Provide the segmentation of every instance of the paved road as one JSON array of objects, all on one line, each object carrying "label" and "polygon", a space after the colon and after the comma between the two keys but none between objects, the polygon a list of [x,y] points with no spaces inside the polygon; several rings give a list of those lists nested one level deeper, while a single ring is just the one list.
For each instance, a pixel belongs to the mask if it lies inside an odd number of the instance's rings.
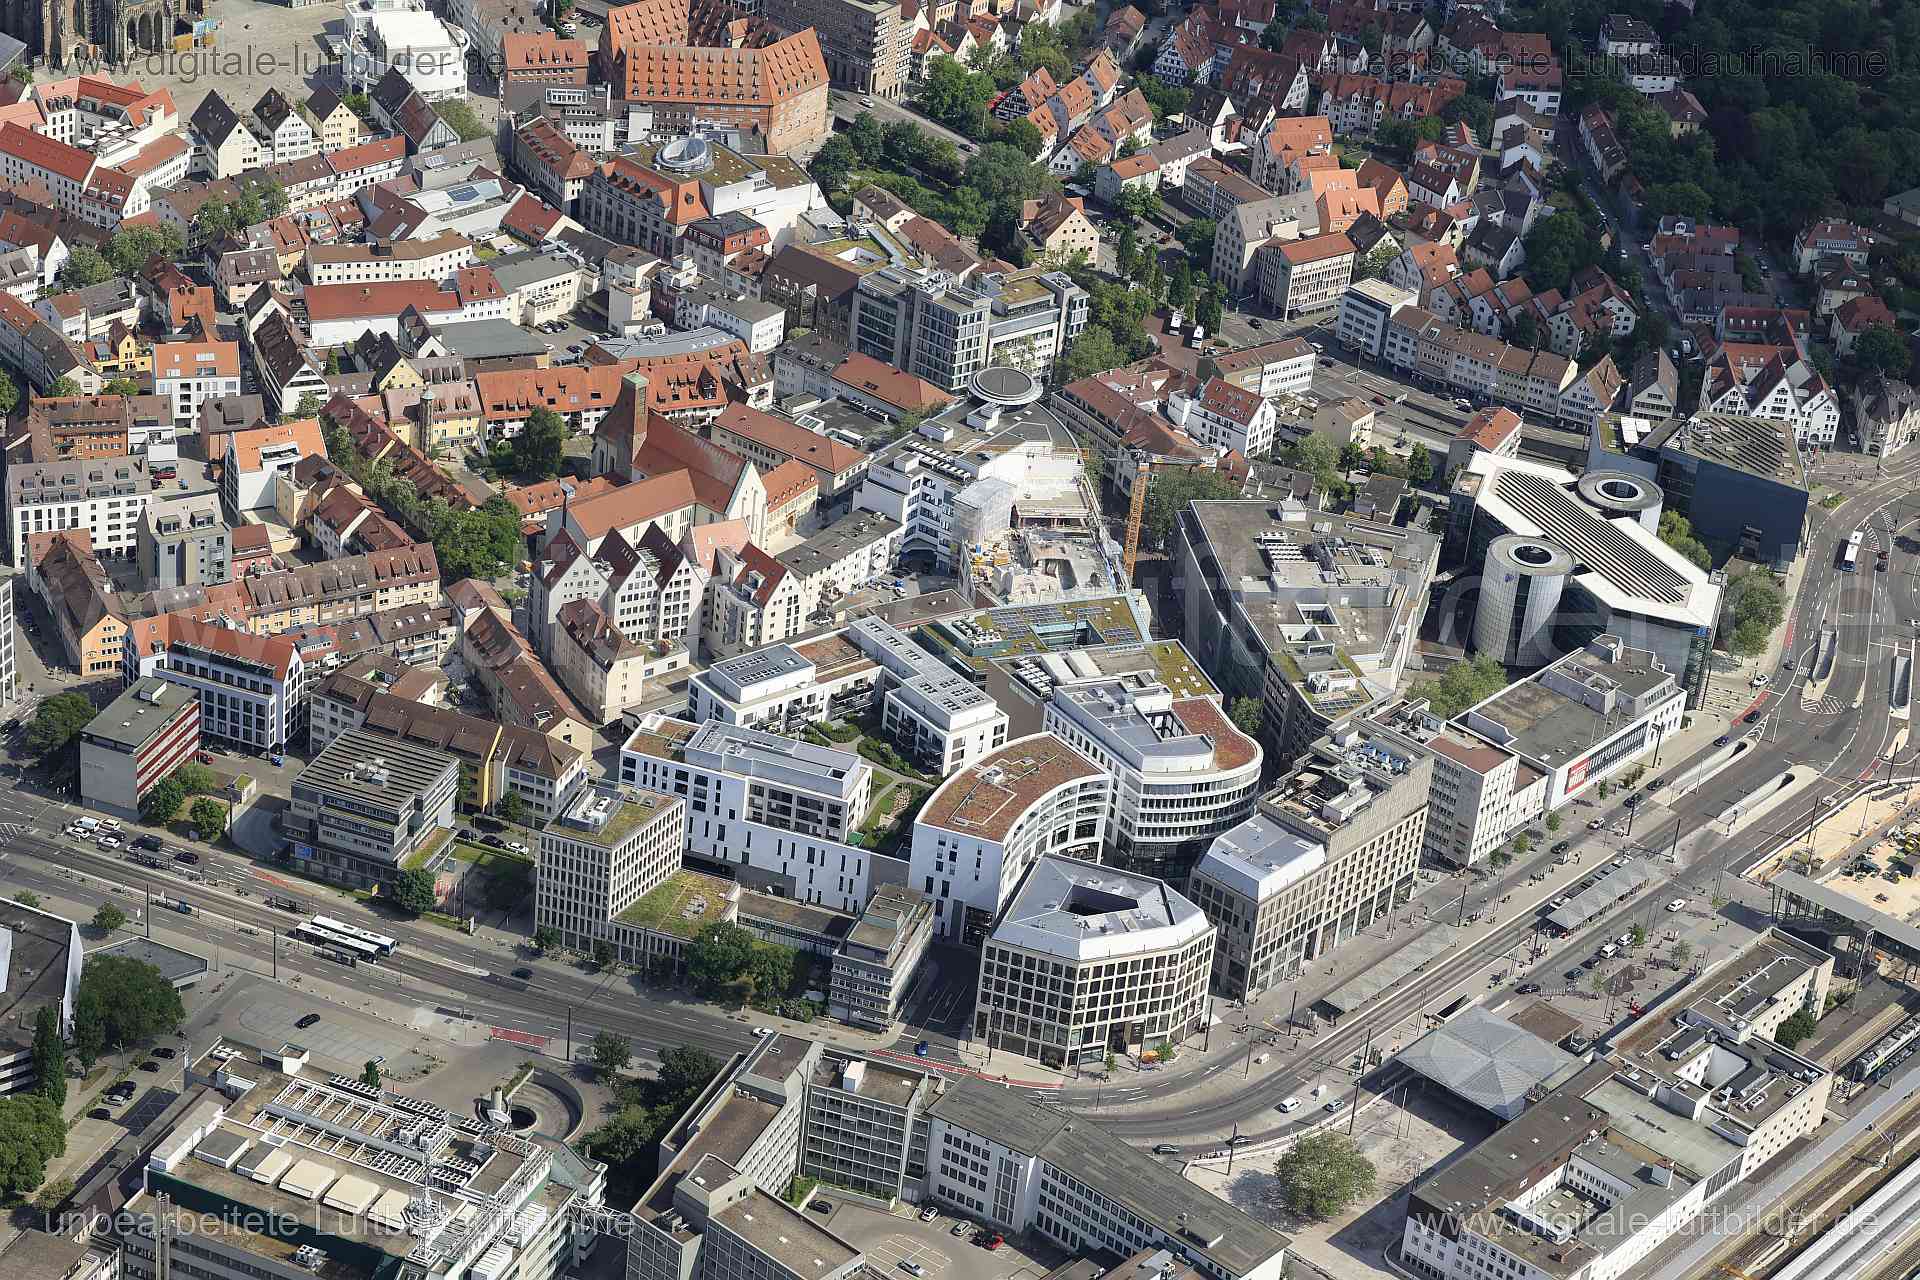
[{"label": "paved road", "polygon": [[902,121],[910,122],[924,132],[953,142],[964,157],[978,151],[978,144],[962,135],[918,113],[905,103],[875,97],[872,107],[863,106],[860,96],[837,90],[829,90],[830,114],[837,119],[850,123],[862,116],[872,114],[884,124]]}]

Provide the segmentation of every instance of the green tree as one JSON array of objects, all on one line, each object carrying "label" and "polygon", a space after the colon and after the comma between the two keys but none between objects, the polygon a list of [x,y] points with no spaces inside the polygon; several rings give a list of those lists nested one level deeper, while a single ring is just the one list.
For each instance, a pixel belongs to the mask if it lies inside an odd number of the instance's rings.
[{"label": "green tree", "polygon": [[62,374],[49,386],[47,394],[51,397],[73,397],[81,394],[81,389],[78,383],[72,378]]},{"label": "green tree", "polygon": [[1119,348],[1112,333],[1102,325],[1088,324],[1075,339],[1060,367],[1062,381],[1071,382],[1116,368],[1125,362],[1125,357]]},{"label": "green tree", "polygon": [[123,276],[131,276],[142,270],[151,259],[159,257],[170,261],[181,257],[185,249],[184,238],[177,229],[167,224],[120,229],[108,239],[103,254],[114,273]]},{"label": "green tree", "polygon": [[1383,277],[1400,252],[1400,246],[1389,236],[1383,236],[1366,257],[1356,263],[1353,273],[1354,281]]},{"label": "green tree", "polygon": [[1146,543],[1157,548],[1167,546],[1179,514],[1191,501],[1224,500],[1239,497],[1233,485],[1220,473],[1198,467],[1179,467],[1151,473],[1143,517],[1142,535]]},{"label": "green tree", "polygon": [[60,1109],[47,1098],[36,1093],[23,1093],[0,1099],[0,1195],[15,1199],[23,1198],[44,1182],[48,1163],[64,1154],[66,1132]]},{"label": "green tree", "polygon": [[1815,1016],[1810,1011],[1803,1009],[1796,1012],[1781,1023],[1774,1036],[1774,1041],[1785,1049],[1792,1049],[1814,1034],[1817,1025]]},{"label": "green tree", "polygon": [[1563,825],[1563,820],[1558,812],[1548,814],[1545,820],[1545,827],[1549,834],[1557,833]]},{"label": "green tree", "polygon": [[506,792],[495,802],[494,809],[496,815],[503,821],[516,825],[524,824],[527,811],[524,799],[516,792]]},{"label": "green tree", "polygon": [[36,1074],[34,1092],[46,1098],[56,1107],[63,1107],[67,1096],[67,1058],[59,1011],[54,1005],[44,1005],[36,1012],[31,1054]]},{"label": "green tree", "polygon": [[52,1216],[74,1195],[76,1184],[71,1176],[61,1175],[42,1184],[35,1194],[32,1201],[33,1207],[43,1213],[43,1228],[52,1231]]},{"label": "green tree", "polygon": [[1260,38],[1260,47],[1268,52],[1279,53],[1283,51],[1286,39],[1290,32],[1289,28],[1282,22],[1271,22],[1262,30]]},{"label": "green tree", "polygon": [[66,747],[98,713],[85,694],[68,692],[55,695],[41,702],[27,731],[27,741],[30,748],[41,757],[51,756]]},{"label": "green tree", "polygon": [[1431,452],[1424,443],[1416,442],[1411,448],[1407,463],[1407,476],[1409,483],[1417,487],[1425,485],[1434,475],[1435,468]]},{"label": "green tree", "polygon": [[1598,263],[1600,250],[1598,240],[1575,211],[1563,210],[1538,221],[1524,238],[1525,262],[1524,272],[1535,293],[1542,293],[1550,289],[1568,291],[1572,277],[1579,272]]},{"label": "green tree", "polygon": [[1292,1214],[1322,1222],[1343,1213],[1349,1206],[1371,1194],[1375,1185],[1375,1169],[1353,1140],[1343,1134],[1322,1131],[1304,1135],[1280,1157],[1273,1168],[1280,1202]]},{"label": "green tree", "polygon": [[0,416],[11,415],[19,401],[19,387],[6,373],[0,373]]},{"label": "green tree", "polygon": [[1199,297],[1195,310],[1195,320],[1208,334],[1217,334],[1221,323],[1223,309],[1218,284],[1214,282]]},{"label": "green tree", "polygon": [[1264,712],[1263,705],[1259,699],[1250,697],[1242,697],[1233,700],[1229,708],[1229,718],[1236,727],[1249,736],[1257,738],[1261,732],[1263,725]]},{"label": "green tree", "polygon": [[688,975],[698,987],[710,993],[723,989],[737,982],[744,974],[752,958],[754,936],[738,924],[716,922],[705,927],[686,947]]},{"label": "green tree", "polygon": [[1116,205],[1117,212],[1129,218],[1145,221],[1158,217],[1163,211],[1163,200],[1157,191],[1145,185],[1127,187],[1121,193]]},{"label": "green tree", "polygon": [[1194,291],[1194,278],[1192,269],[1185,257],[1177,259],[1168,280],[1167,300],[1171,306],[1183,310],[1191,305]]},{"label": "green tree", "polygon": [[830,195],[843,189],[859,160],[858,154],[845,135],[834,135],[825,142],[809,164],[809,172],[824,194]]},{"label": "green tree", "polygon": [[1693,953],[1692,945],[1684,940],[1677,940],[1669,947],[1669,953],[1675,965],[1684,965]]},{"label": "green tree", "polygon": [[559,947],[563,940],[559,930],[551,925],[543,925],[535,928],[531,941],[536,952],[542,956]]},{"label": "green tree", "polygon": [[703,1050],[687,1046],[676,1046],[663,1052],[657,1077],[661,1086],[677,1096],[686,1096],[697,1093],[706,1087],[719,1072],[722,1064],[711,1054]]},{"label": "green tree", "polygon": [[323,404],[314,392],[306,392],[301,395],[294,410],[293,417],[297,420],[316,418]]},{"label": "green tree", "polygon": [[1038,156],[1044,145],[1044,138],[1037,126],[1025,118],[1016,118],[1003,126],[996,136],[995,140],[1015,147],[1030,160]]},{"label": "green tree", "polygon": [[396,907],[414,916],[423,914],[436,908],[438,902],[435,874],[424,866],[401,871],[395,878],[390,898]]},{"label": "green tree", "polygon": [[59,281],[66,289],[81,289],[102,283],[114,277],[114,268],[99,250],[90,245],[82,243],[73,247],[59,274]]},{"label": "green tree", "polygon": [[1851,354],[1856,364],[1865,372],[1879,372],[1896,378],[1905,377],[1911,362],[1911,352],[1905,340],[1893,330],[1885,326],[1876,325],[1868,328],[1856,338]]},{"label": "green tree", "polygon": [[1735,625],[1725,644],[1728,651],[1740,658],[1749,659],[1757,657],[1764,653],[1767,647],[1770,635],[1769,631],[1758,623],[1748,622]]},{"label": "green tree", "polygon": [[1711,568],[1712,558],[1708,548],[1693,535],[1690,522],[1686,517],[1672,510],[1662,512],[1659,524],[1659,536],[1662,541],[1701,569]]},{"label": "green tree", "polygon": [[109,396],[132,396],[141,394],[140,385],[135,379],[128,377],[117,377],[107,380],[102,386],[102,394]]},{"label": "green tree", "polygon": [[212,769],[197,762],[188,762],[177,767],[170,776],[171,780],[177,783],[187,796],[208,794],[217,790],[221,784]]},{"label": "green tree", "polygon": [[614,961],[614,953],[610,943],[602,939],[593,941],[591,952],[591,960],[596,969],[605,969],[611,966]]},{"label": "green tree", "polygon": [[189,820],[204,840],[211,840],[224,833],[228,815],[228,807],[213,798],[203,797],[194,801],[189,811]]},{"label": "green tree", "polygon": [[761,943],[755,947],[748,968],[748,975],[752,981],[756,1000],[769,1007],[785,995],[792,986],[795,969],[796,953],[793,948],[777,944]]},{"label": "green tree", "polygon": [[185,1017],[180,994],[155,966],[134,959],[109,955],[90,957],[83,970],[75,1001],[73,1045],[82,1066],[89,1070],[101,1054],[173,1033]]},{"label": "green tree", "polygon": [[113,933],[125,925],[127,918],[124,911],[116,904],[107,901],[98,907],[91,920],[92,926],[103,933]]},{"label": "green tree", "polygon": [[1532,313],[1523,311],[1515,317],[1506,336],[1507,341],[1514,346],[1534,350],[1539,348],[1539,335],[1537,323]]},{"label": "green tree", "polygon": [[140,800],[139,807],[142,820],[152,825],[164,825],[172,821],[186,798],[186,791],[175,778],[168,777],[155,784]]},{"label": "green tree", "polygon": [[372,1059],[364,1063],[360,1079],[361,1083],[371,1088],[378,1089],[382,1087],[382,1076],[380,1064]]},{"label": "green tree", "polygon": [[1337,467],[1344,477],[1350,478],[1353,471],[1365,465],[1368,452],[1355,442],[1350,440],[1339,447],[1337,457]]},{"label": "green tree", "polygon": [[459,99],[447,99],[434,104],[434,110],[455,132],[462,142],[473,141],[488,136],[490,131],[480,120],[466,101]]},{"label": "green tree", "polygon": [[1634,923],[1629,930],[1629,945],[1634,948],[1644,947],[1648,937],[1646,928],[1641,923]]},{"label": "green tree", "polygon": [[1203,272],[1211,262],[1217,226],[1212,219],[1195,219],[1185,224],[1177,233],[1177,237],[1198,271]]},{"label": "green tree", "polygon": [[542,406],[532,411],[519,435],[513,439],[516,470],[523,476],[533,480],[549,479],[559,474],[563,463],[566,433],[563,419],[552,410]]},{"label": "green tree", "polygon": [[628,1038],[613,1031],[602,1031],[595,1036],[590,1046],[590,1058],[594,1067],[604,1079],[611,1079],[626,1068],[632,1060],[632,1047]]},{"label": "green tree", "polygon": [[1504,688],[1507,683],[1505,668],[1491,656],[1483,653],[1475,653],[1468,661],[1456,664],[1434,681],[1424,682],[1416,687],[1414,696],[1428,699],[1433,713],[1443,719],[1450,719]]},{"label": "green tree", "polygon": [[1525,856],[1532,849],[1532,842],[1530,837],[1523,832],[1514,836],[1511,841],[1511,846],[1514,853],[1519,856]]}]

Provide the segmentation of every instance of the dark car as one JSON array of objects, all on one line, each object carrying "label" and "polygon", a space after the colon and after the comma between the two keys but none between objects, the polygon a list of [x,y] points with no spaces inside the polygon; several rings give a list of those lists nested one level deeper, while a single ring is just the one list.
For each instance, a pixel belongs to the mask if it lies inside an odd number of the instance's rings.
[{"label": "dark car", "polygon": [[197,865],[201,860],[200,855],[190,850],[178,850],[173,855],[173,859],[177,862],[189,865]]},{"label": "dark car", "polygon": [[1561,840],[1552,846],[1551,853],[1557,856],[1563,854],[1569,850],[1572,843],[1568,840]]},{"label": "dark car", "polygon": [[1587,958],[1580,963],[1583,970],[1590,970],[1600,963],[1600,958],[1596,955]]},{"label": "dark car", "polygon": [[171,1047],[167,1046],[162,1046],[157,1048],[153,1051],[156,1057],[169,1060],[177,1057],[178,1051]]},{"label": "dark car", "polygon": [[1742,719],[1742,723],[1755,723],[1760,719],[1763,713],[1759,710],[1755,710],[1746,714]]},{"label": "dark car", "polygon": [[488,834],[482,838],[481,843],[491,847],[499,847],[504,848],[507,842],[500,836],[496,834]]},{"label": "dark car", "polygon": [[111,1111],[104,1107],[96,1107],[88,1113],[89,1117],[96,1120],[112,1120],[113,1118]]},{"label": "dark car", "polygon": [[156,1072],[160,1069],[158,1063],[151,1059],[141,1061],[139,1065],[139,1070],[150,1072]]},{"label": "dark car", "polygon": [[1541,984],[1534,982],[1529,982],[1518,985],[1515,989],[1517,994],[1524,995],[1538,994],[1542,989]]},{"label": "dark car", "polygon": [[1178,1154],[1179,1149],[1175,1144],[1164,1142],[1155,1144],[1152,1148],[1152,1153],[1159,1155],[1171,1155]]},{"label": "dark car", "polygon": [[162,848],[162,842],[159,837],[152,835],[142,835],[132,840],[132,848],[152,852],[159,852]]},{"label": "dark car", "polygon": [[1649,793],[1653,793],[1663,789],[1666,784],[1666,779],[1662,778],[1651,781],[1645,790]]},{"label": "dark car", "polygon": [[523,967],[513,970],[511,976],[516,979],[525,980],[533,978],[533,971],[529,968]]},{"label": "dark car", "polygon": [[1719,735],[1713,744],[1716,748],[1728,746],[1731,741],[1730,735]]},{"label": "dark car", "polygon": [[1582,970],[1578,968],[1566,970],[1562,977],[1570,981],[1578,980],[1582,975]]},{"label": "dark car", "polygon": [[298,1019],[295,1024],[296,1028],[304,1030],[318,1023],[321,1019],[320,1015],[316,1013],[309,1013]]},{"label": "dark car", "polygon": [[1636,807],[1641,803],[1642,797],[1637,793],[1627,795],[1624,802],[1627,807],[1632,808]]}]

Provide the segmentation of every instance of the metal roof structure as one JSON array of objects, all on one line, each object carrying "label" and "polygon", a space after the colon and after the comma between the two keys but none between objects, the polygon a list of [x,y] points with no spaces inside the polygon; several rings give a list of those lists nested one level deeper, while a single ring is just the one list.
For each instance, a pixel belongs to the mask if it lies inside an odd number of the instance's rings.
[{"label": "metal roof structure", "polygon": [[1592,886],[1574,895],[1562,906],[1556,909],[1547,917],[1547,922],[1565,932],[1571,932],[1597,917],[1608,907],[1643,888],[1654,880],[1653,873],[1637,861],[1629,861],[1626,866],[1610,865],[1601,871]]},{"label": "metal roof structure", "polygon": [[1464,1100],[1507,1121],[1524,1112],[1529,1094],[1536,1088],[1556,1086],[1582,1069],[1582,1061],[1539,1037],[1476,1005],[1426,1034],[1398,1054],[1395,1060]]}]

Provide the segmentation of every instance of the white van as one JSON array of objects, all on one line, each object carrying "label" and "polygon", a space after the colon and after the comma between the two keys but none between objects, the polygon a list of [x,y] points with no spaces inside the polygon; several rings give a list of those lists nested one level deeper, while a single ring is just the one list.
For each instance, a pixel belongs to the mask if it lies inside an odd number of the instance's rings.
[{"label": "white van", "polygon": [[1252,1059],[1254,1065],[1264,1065],[1269,1059],[1269,1054],[1263,1051]]},{"label": "white van", "polygon": [[88,832],[92,833],[100,830],[102,825],[99,819],[89,816],[82,816],[76,819],[75,825]]},{"label": "white van", "polygon": [[1608,942],[1599,949],[1599,955],[1604,959],[1609,959],[1618,954],[1619,948],[1617,944],[1612,942]]},{"label": "white van", "polygon": [[1302,1105],[1298,1097],[1290,1096],[1278,1103],[1277,1110],[1286,1113],[1290,1113],[1296,1110]]}]

